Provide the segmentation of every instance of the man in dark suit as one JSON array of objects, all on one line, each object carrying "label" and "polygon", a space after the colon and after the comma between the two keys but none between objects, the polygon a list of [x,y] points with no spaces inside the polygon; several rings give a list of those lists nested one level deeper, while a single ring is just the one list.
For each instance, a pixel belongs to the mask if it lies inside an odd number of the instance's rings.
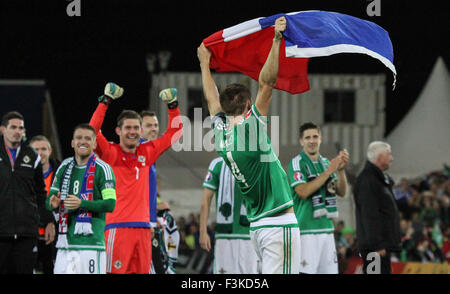
[{"label": "man in dark suit", "polygon": [[[46,193],[40,156],[35,152],[29,144],[23,141],[25,134],[24,118],[20,113],[13,111],[4,115],[1,123],[2,135],[0,135],[0,273],[13,274],[32,274],[36,258],[38,227],[40,221],[44,227],[52,228],[53,218],[52,213],[46,210],[44,204]],[[48,233],[48,241],[52,239],[55,235]]]},{"label": "man in dark suit", "polygon": [[393,160],[390,145],[384,142],[375,141],[370,144],[368,148],[366,165],[361,173],[357,177],[354,188],[354,195],[356,219],[357,245],[361,256],[363,260],[363,273],[372,273],[391,274],[391,268],[390,257],[392,251],[400,251],[401,247],[399,214],[392,189],[394,182],[385,172],[390,166]]}]

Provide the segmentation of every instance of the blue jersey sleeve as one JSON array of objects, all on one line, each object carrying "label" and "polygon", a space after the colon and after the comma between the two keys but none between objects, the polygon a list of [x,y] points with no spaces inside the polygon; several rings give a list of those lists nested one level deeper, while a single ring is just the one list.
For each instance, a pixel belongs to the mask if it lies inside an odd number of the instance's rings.
[{"label": "blue jersey sleeve", "polygon": [[149,176],[149,194],[150,214],[150,222],[153,228],[154,226],[155,228],[157,221],[157,190],[156,171],[155,164],[154,164],[150,167]]}]

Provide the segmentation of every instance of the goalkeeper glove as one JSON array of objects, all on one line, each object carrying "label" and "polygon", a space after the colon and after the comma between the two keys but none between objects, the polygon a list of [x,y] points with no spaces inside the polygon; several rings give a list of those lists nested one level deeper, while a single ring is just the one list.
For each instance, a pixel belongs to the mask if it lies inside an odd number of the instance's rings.
[{"label": "goalkeeper glove", "polygon": [[169,109],[172,109],[177,107],[178,106],[177,95],[177,89],[175,88],[168,88],[161,91],[160,90],[159,96],[163,102],[164,102],[167,104]]},{"label": "goalkeeper glove", "polygon": [[117,85],[117,84],[110,82],[108,83],[107,83],[104,89],[104,95],[103,95],[99,97],[99,101],[105,104],[109,104],[111,100],[114,100],[119,98],[123,95],[124,89]]}]

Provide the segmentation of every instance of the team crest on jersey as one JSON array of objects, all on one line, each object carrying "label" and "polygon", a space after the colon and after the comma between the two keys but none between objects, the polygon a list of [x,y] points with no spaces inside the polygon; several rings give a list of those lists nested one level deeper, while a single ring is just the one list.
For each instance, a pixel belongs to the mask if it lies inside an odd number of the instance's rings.
[{"label": "team crest on jersey", "polygon": [[212,178],[212,173],[208,171],[205,178],[205,181],[210,181]]},{"label": "team crest on jersey", "polygon": [[157,239],[155,238],[154,237],[152,243],[153,247],[158,247],[159,243]]},{"label": "team crest on jersey", "polygon": [[116,269],[120,269],[122,266],[122,264],[120,260],[118,260],[114,262],[114,266]]},{"label": "team crest on jersey", "polygon": [[304,177],[303,176],[301,172],[296,172],[294,175],[295,180],[300,181],[298,180],[303,180]]},{"label": "team crest on jersey", "polygon": [[26,155],[25,155],[23,159],[23,162],[28,163],[30,162],[30,157]]},{"label": "team crest on jersey", "polygon": [[138,157],[138,162],[140,162],[145,163],[146,159],[146,157],[141,155],[139,156]]}]

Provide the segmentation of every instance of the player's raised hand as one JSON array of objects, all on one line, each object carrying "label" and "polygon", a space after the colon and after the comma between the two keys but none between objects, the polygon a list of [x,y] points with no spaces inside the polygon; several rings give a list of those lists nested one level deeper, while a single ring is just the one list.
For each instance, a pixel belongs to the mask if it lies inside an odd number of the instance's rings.
[{"label": "player's raised hand", "polygon": [[104,94],[102,95],[98,98],[99,102],[100,102],[107,105],[113,100],[120,98],[123,94],[124,93],[124,89],[116,84],[111,82],[107,83],[104,89]]},{"label": "player's raised hand", "polygon": [[107,83],[104,89],[104,95],[114,100],[119,98],[123,95],[124,91],[124,89],[119,86],[115,83],[110,82],[108,83]]},{"label": "player's raised hand", "polygon": [[168,88],[161,91],[160,90],[159,96],[163,102],[167,103],[165,104],[170,104],[176,101],[177,101],[177,89],[175,88]]},{"label": "player's raised hand", "polygon": [[205,43],[201,43],[197,50],[197,54],[200,64],[209,64],[211,56],[211,51],[203,44]]},{"label": "player's raised hand", "polygon": [[282,32],[284,32],[286,28],[286,18],[283,16],[279,18],[275,21],[275,39],[280,40],[282,39]]},{"label": "player's raised hand", "polygon": [[55,209],[59,207],[61,202],[60,195],[62,194],[59,192],[58,191],[57,195],[52,195],[50,199],[50,204],[53,209]]},{"label": "player's raised hand", "polygon": [[331,174],[337,171],[338,169],[338,168],[342,162],[342,159],[340,155],[337,155],[336,157],[331,160],[327,170],[327,172]]},{"label": "player's raised hand", "polygon": [[349,154],[347,150],[345,149],[344,149],[338,153],[341,158],[341,162],[338,167],[338,170],[343,170],[347,164],[349,160]]}]

